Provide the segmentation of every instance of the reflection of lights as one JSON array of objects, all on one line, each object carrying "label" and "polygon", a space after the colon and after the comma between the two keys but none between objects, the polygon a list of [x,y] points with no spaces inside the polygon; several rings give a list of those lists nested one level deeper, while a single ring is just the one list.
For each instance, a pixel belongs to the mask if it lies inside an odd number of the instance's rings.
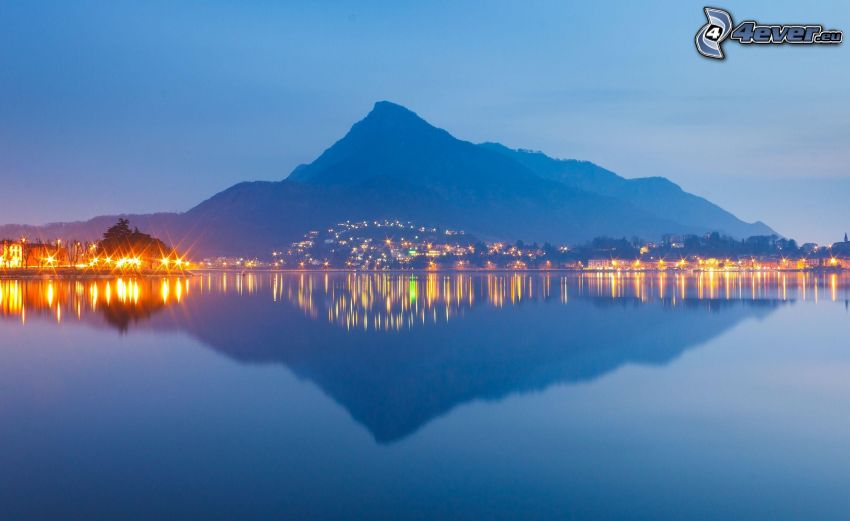
[{"label": "reflection of lights", "polygon": [[833,302],[837,300],[837,275],[833,273],[830,277],[831,300],[833,301]]},{"label": "reflection of lights", "polygon": [[[409,328],[419,324],[442,322],[452,319],[474,304],[477,295],[482,295],[488,305],[499,307],[553,297],[566,304],[569,291],[578,296],[595,297],[606,296],[611,299],[634,299],[640,302],[665,301],[675,306],[687,300],[739,300],[744,298],[743,286],[753,284],[753,299],[779,298],[788,299],[804,292],[805,279],[801,279],[798,293],[787,285],[794,282],[773,273],[751,274],[725,270],[707,270],[696,275],[678,274],[674,277],[666,277],[662,272],[656,277],[648,277],[642,273],[613,272],[563,276],[559,284],[553,284],[546,276],[516,273],[483,276],[426,272],[418,275],[355,274],[312,288],[313,275],[302,275],[294,287],[294,280],[284,277],[273,278],[273,300],[280,296],[286,296],[309,316],[315,318],[321,315],[316,308],[326,301],[328,321],[349,329],[383,330]],[[560,297],[551,294],[551,289],[560,290]]]},{"label": "reflection of lights", "polygon": [[[161,280],[140,279],[119,277],[111,280],[41,280],[13,281],[0,280],[0,315],[21,316],[23,322],[27,310],[40,314],[49,311],[58,322],[70,316],[81,320],[89,313],[104,309],[117,308],[125,309],[131,314],[136,310],[150,309],[173,303],[161,301],[158,290]],[[189,279],[176,281],[172,286],[171,295],[175,296],[177,304],[189,295]]]},{"label": "reflection of lights", "polygon": [[19,317],[51,315],[54,320],[85,319],[87,314],[118,309],[130,314],[182,304],[193,291],[209,294],[235,290],[246,298],[269,298],[269,302],[291,302],[311,318],[324,320],[348,329],[396,330],[455,320],[477,304],[497,308],[521,305],[525,302],[543,300],[568,304],[571,296],[633,301],[639,303],[661,301],[673,307],[689,301],[775,300],[782,301],[806,300],[821,293],[821,302],[843,300],[850,275],[838,273],[788,275],[773,271],[751,273],[723,270],[691,274],[676,272],[648,274],[623,272],[590,272],[560,276],[549,273],[502,273],[490,271],[484,274],[427,271],[411,274],[373,273],[351,273],[337,276],[329,273],[267,274],[250,273],[234,277],[234,273],[196,277],[163,277],[152,279],[123,276],[105,280],[0,280],[0,314]]}]

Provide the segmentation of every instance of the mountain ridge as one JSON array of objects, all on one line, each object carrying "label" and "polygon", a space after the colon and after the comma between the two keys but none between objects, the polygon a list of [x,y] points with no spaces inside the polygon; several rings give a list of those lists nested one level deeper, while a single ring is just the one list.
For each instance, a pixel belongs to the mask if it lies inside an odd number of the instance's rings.
[{"label": "mountain ridge", "polygon": [[758,235],[767,235],[776,233],[763,222],[745,223],[729,212],[704,198],[684,191],[679,185],[662,176],[656,176],[628,179],[620,176],[592,162],[569,159],[559,159],[550,157],[542,152],[522,149],[511,149],[499,143],[485,142],[481,146],[513,157],[542,177],[558,180],[566,184],[596,193],[619,198],[625,198],[637,206],[653,213],[659,212],[654,206],[658,198],[665,198],[665,212],[674,212],[679,220],[684,219],[684,224],[691,227],[699,227],[699,220],[712,222],[719,230],[733,236]]},{"label": "mountain ridge", "polygon": [[[524,240],[577,243],[599,236],[637,236],[652,240],[664,234],[706,233],[716,231],[737,237],[775,233],[763,223],[746,223],[711,202],[687,192],[665,178],[626,179],[591,162],[555,159],[542,153],[511,149],[497,143],[476,144],[458,139],[445,130],[432,125],[405,107],[386,101],[378,101],[370,112],[309,164],[299,165],[281,181],[247,181],[235,184],[180,214],[163,213],[131,216],[139,228],[190,248],[198,255],[267,255],[271,250],[298,239],[308,230],[329,226],[341,221],[392,218],[463,229],[485,239]],[[43,227],[0,226],[0,237],[24,230],[39,235],[89,240],[110,216],[102,216],[82,223],[59,223]]]}]

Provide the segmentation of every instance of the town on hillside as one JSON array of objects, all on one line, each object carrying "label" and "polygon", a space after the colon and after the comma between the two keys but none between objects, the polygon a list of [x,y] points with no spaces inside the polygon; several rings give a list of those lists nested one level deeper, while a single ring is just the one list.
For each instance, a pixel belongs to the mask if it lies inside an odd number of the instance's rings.
[{"label": "town on hillside", "polygon": [[346,221],[326,229],[307,232],[301,240],[270,250],[269,258],[223,257],[203,259],[198,266],[205,269],[362,270],[458,270],[496,269],[509,270],[543,269],[612,271],[777,270],[798,271],[819,269],[830,270],[850,269],[850,243],[845,233],[844,240],[825,246],[809,243],[798,245],[796,241],[775,236],[756,236],[741,240],[715,234],[681,236],[667,235],[655,243],[635,239],[598,238],[577,246],[517,242],[485,241],[459,230],[420,225],[405,221],[384,219],[369,221]]}]

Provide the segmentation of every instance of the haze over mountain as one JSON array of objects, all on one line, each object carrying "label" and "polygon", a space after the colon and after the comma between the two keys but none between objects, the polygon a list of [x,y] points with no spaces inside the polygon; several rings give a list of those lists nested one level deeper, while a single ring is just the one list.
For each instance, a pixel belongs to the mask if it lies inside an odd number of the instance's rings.
[{"label": "haze over mountain", "polygon": [[[267,255],[274,248],[296,240],[306,232],[347,220],[395,218],[465,230],[485,239],[544,241],[575,244],[598,236],[658,238],[665,234],[721,232],[738,238],[775,233],[763,223],[744,223],[732,214],[660,177],[628,180],[589,162],[553,159],[538,152],[512,150],[496,143],[475,144],[457,139],[444,130],[434,127],[403,106],[381,101],[343,137],[311,163],[297,167],[286,179],[278,182],[246,182],[235,185],[181,214],[160,214],[129,217],[140,229],[193,248],[195,255]],[[0,238],[21,236],[91,240],[97,237],[114,217],[103,217],[83,223],[67,223],[38,227],[0,226]]]}]

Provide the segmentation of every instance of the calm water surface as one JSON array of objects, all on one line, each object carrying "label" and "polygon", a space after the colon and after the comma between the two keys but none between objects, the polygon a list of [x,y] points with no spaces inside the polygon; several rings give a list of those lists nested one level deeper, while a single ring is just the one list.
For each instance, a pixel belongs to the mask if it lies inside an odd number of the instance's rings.
[{"label": "calm water surface", "polygon": [[529,274],[215,274],[183,279],[63,282],[0,280],[0,519],[701,519],[846,519],[850,508],[850,275],[811,274],[593,275]]}]

